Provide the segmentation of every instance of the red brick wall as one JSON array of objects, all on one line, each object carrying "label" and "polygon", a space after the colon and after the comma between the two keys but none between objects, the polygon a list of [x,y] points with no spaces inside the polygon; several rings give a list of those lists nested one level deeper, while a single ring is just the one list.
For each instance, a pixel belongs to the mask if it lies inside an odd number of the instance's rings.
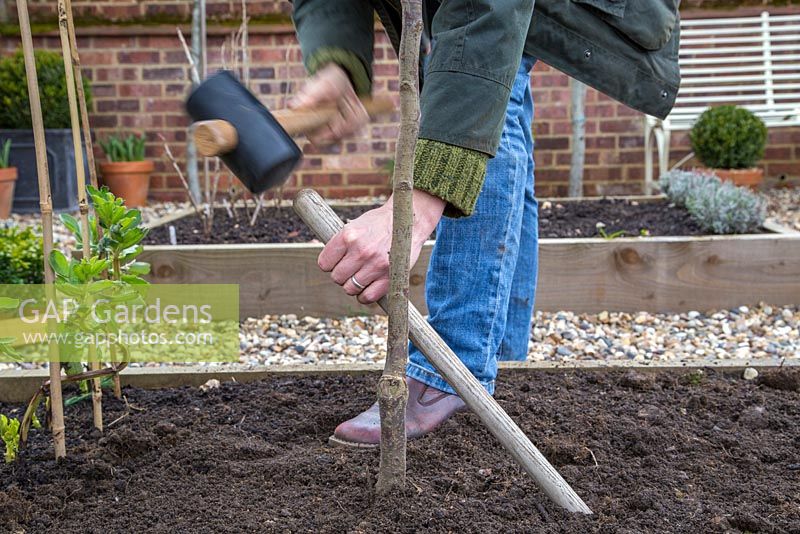
[{"label": "red brick wall", "polygon": [[[176,176],[165,159],[156,135],[163,134],[181,159],[185,152],[187,118],[181,107],[188,88],[186,60],[171,25],[144,28],[128,27],[86,28],[79,30],[79,45],[86,74],[93,82],[95,101],[91,121],[96,136],[102,137],[118,131],[145,131],[149,137],[148,156],[157,160],[157,171],[152,181],[152,195],[157,198],[181,198],[183,194]],[[643,124],[641,115],[590,89],[587,94],[586,117],[587,144],[585,181],[587,194],[626,194],[641,192],[643,173]],[[386,192],[388,181],[386,165],[393,157],[397,124],[395,117],[375,121],[359,137],[322,153],[307,149],[303,166],[288,185],[287,192],[300,186],[314,186],[330,197],[371,195]],[[565,194],[571,151],[569,105],[569,78],[540,63],[531,77],[537,114],[533,126],[536,141],[537,193],[544,196]],[[281,107],[286,99],[283,95],[296,89],[305,76],[294,36],[289,26],[253,26],[250,37],[252,86],[269,106]],[[771,129],[764,166],[769,177],[800,178],[800,128]],[[375,88],[378,93],[396,95],[397,58],[380,33],[376,45]],[[209,45],[211,65],[218,65],[220,47],[227,30],[217,28],[211,30]],[[686,135],[677,132],[673,137],[673,162],[689,152]],[[58,50],[59,42],[55,35],[36,37],[37,46]],[[18,46],[16,39],[4,37],[0,46],[0,53],[9,53]],[[120,0],[105,3],[112,5],[134,3]]]},{"label": "red brick wall", "polygon": [[[77,20],[105,20],[114,22],[121,21],[127,22],[138,20],[144,21],[173,20],[187,20],[191,15],[193,0],[72,0],[73,11]],[[288,16],[291,12],[291,3],[287,0],[247,0],[248,15],[252,17],[273,17],[277,15]],[[207,0],[207,14],[210,19],[219,20],[237,20],[241,18],[242,0]],[[57,0],[28,0],[29,11],[32,21],[45,21],[54,20],[57,15]],[[15,19],[16,3],[12,0],[0,0],[0,4],[6,3],[8,16]]]},{"label": "red brick wall", "polygon": [[[192,0],[73,0],[72,4],[76,17],[113,21],[124,21],[166,18],[188,18],[191,12]],[[800,4],[800,0],[682,0],[681,11],[704,9],[720,12],[750,6],[759,9],[769,9]],[[273,17],[277,15],[287,15],[292,10],[289,0],[246,0],[248,14],[253,17]],[[207,0],[207,12],[209,17],[219,20],[231,20],[240,18],[242,0]],[[54,19],[56,0],[27,0],[32,19],[38,21]],[[0,0],[0,9],[4,4],[12,19],[16,9],[14,0]]]}]

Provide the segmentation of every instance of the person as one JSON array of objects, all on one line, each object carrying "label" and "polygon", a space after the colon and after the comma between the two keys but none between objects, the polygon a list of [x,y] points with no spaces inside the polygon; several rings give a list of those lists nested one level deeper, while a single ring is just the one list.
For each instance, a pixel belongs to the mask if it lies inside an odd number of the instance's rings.
[{"label": "person", "polygon": [[[645,0],[636,3],[617,0],[537,0],[506,0],[436,1],[423,1],[424,31],[432,46],[421,73],[421,121],[414,166],[412,265],[417,261],[423,244],[435,229],[437,238],[428,269],[426,292],[430,323],[490,394],[494,393],[499,360],[526,360],[537,280],[538,233],[537,202],[535,197],[532,125],[534,110],[529,77],[537,58],[639,110],[664,118],[672,107],[679,83],[677,0]],[[358,97],[370,94],[376,11],[396,51],[400,41],[401,9],[399,0],[295,0],[292,14],[309,78],[289,106],[299,109],[334,103],[340,112],[326,125],[307,136],[314,145],[327,145],[354,134],[369,120]],[[325,247],[317,262],[346,293],[371,304],[388,293],[393,199],[347,224]],[[426,434],[466,406],[420,351],[411,345],[406,373],[409,392],[405,423],[409,440]],[[335,428],[331,443],[359,447],[376,447],[381,439],[378,403]]]}]

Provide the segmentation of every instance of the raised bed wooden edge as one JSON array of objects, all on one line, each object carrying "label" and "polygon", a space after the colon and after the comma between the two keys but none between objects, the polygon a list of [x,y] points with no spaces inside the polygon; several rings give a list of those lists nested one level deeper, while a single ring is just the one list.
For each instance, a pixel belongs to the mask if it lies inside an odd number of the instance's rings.
[{"label": "raised bed wooden edge", "polygon": [[[764,228],[776,233],[730,236],[621,238],[610,240],[592,238],[541,239],[538,294],[535,309],[545,311],[571,310],[576,312],[623,311],[673,312],[718,309],[766,302],[777,305],[800,304],[800,235],[769,221]],[[381,312],[377,306],[365,307],[343,293],[315,264],[322,244],[243,244],[239,245],[210,245],[146,246],[142,259],[152,264],[151,282],[182,284],[231,283],[240,285],[240,314],[242,318],[276,314],[334,316]],[[425,314],[424,283],[433,242],[428,242],[411,274],[411,300]],[[158,222],[162,224],[187,214],[182,211]],[[626,197],[648,202],[655,197]],[[570,199],[551,199],[562,203]]]},{"label": "raised bed wooden edge", "polygon": [[[347,375],[361,375],[371,373],[380,373],[383,369],[382,364],[321,364],[317,365],[287,365],[267,366],[251,369],[216,367],[184,366],[146,368],[126,368],[121,374],[122,384],[149,389],[189,386],[197,387],[212,379],[245,383],[276,376]],[[552,372],[582,370],[600,371],[605,370],[632,369],[642,372],[654,371],[712,369],[728,372],[738,373],[749,366],[758,370],[786,367],[800,367],[800,359],[769,358],[765,359],[741,359],[679,362],[657,361],[643,363],[629,360],[592,360],[529,362],[499,362],[501,372]],[[26,402],[48,376],[46,369],[30,370],[10,370],[0,371],[0,402],[11,403]]]}]

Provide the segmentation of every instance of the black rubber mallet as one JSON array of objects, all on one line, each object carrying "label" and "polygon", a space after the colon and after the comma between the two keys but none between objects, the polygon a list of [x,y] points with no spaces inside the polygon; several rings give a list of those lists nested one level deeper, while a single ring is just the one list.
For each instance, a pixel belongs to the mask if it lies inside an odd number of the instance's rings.
[{"label": "black rubber mallet", "polygon": [[[328,123],[337,111],[335,107],[318,108],[313,110],[283,110],[272,113],[229,71],[222,70],[211,76],[199,85],[190,95],[186,103],[186,109],[195,122],[193,134],[199,154],[208,157],[219,156],[226,165],[241,181],[251,193],[258,195],[269,189],[282,186],[302,159],[302,152],[291,137],[312,131]],[[397,108],[389,97],[361,100],[370,116],[392,112]]]}]

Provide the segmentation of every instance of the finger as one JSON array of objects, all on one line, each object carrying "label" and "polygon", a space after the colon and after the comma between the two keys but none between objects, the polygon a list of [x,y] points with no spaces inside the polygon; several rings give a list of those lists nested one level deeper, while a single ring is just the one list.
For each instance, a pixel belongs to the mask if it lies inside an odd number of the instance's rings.
[{"label": "finger", "polygon": [[350,120],[340,109],[340,112],[334,115],[328,123],[328,128],[332,136],[331,141],[338,141],[350,134],[352,128],[350,124]]},{"label": "finger", "polygon": [[370,121],[369,115],[362,101],[353,92],[345,98],[346,105],[350,114],[348,118],[353,124],[353,133],[361,128]]},{"label": "finger", "polygon": [[378,301],[388,293],[389,287],[389,278],[382,278],[372,283],[362,292],[358,295],[357,300],[363,304],[370,304]]},{"label": "finger", "polygon": [[[349,295],[354,296],[359,294],[369,287],[371,283],[379,277],[379,275],[373,267],[372,265],[368,265],[359,270],[358,272],[346,280],[343,286],[344,291]],[[354,277],[363,288],[358,287],[353,281]]]},{"label": "finger", "polygon": [[364,267],[364,260],[349,247],[348,251],[342,259],[337,264],[331,273],[331,277],[334,282],[343,287],[347,281],[355,274]]},{"label": "finger", "polygon": [[347,245],[343,239],[342,239],[341,232],[330,240],[318,257],[318,266],[325,272],[331,272],[346,254],[347,250]]},{"label": "finger", "polygon": [[318,128],[312,132],[306,134],[307,139],[314,145],[320,147],[324,147],[330,145],[335,141],[335,137],[329,126],[327,124]]},{"label": "finger", "polygon": [[294,97],[289,101],[289,107],[293,109],[298,109],[318,107],[323,104],[334,102],[339,98],[340,92],[339,88],[329,78],[324,78],[314,77],[308,81]]}]

